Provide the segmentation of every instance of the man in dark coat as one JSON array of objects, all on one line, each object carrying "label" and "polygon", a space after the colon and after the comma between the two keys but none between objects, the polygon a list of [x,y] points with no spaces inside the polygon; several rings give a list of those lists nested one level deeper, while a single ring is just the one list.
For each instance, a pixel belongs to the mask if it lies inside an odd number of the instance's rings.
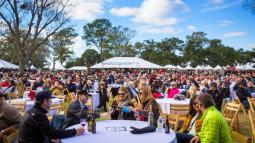
[{"label": "man in dark coat", "polygon": [[245,110],[248,111],[249,107],[249,103],[247,97],[252,98],[251,94],[249,92],[246,88],[246,83],[245,81],[241,81],[238,86],[238,88],[236,92],[236,94],[238,97],[240,101],[243,105]]},{"label": "man in dark coat", "polygon": [[88,93],[84,90],[77,92],[78,97],[77,100],[76,100],[69,105],[67,112],[66,118],[63,125],[63,129],[65,129],[73,125],[78,124],[80,123],[80,119],[83,118],[87,118],[87,114],[88,108],[85,104],[87,103],[88,99]]},{"label": "man in dark coat", "polygon": [[25,115],[20,124],[19,137],[19,143],[48,143],[52,141],[52,140],[65,138],[72,137],[76,135],[81,135],[86,131],[82,128],[72,129],[61,131],[63,130],[58,130],[49,125],[51,124],[50,123],[46,115],[48,111],[46,110],[49,110],[52,102],[51,100],[51,96],[50,92],[46,91],[41,91],[36,94],[36,100],[35,104]]}]

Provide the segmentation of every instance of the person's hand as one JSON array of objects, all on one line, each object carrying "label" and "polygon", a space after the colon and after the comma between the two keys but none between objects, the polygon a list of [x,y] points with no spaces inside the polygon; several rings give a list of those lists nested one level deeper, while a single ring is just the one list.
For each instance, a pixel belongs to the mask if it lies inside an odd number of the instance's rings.
[{"label": "person's hand", "polygon": [[137,110],[131,106],[128,106],[128,109],[131,111],[135,112]]},{"label": "person's hand", "polygon": [[190,141],[190,143],[199,143],[200,139],[199,136],[197,136],[193,137]]},{"label": "person's hand", "polygon": [[85,129],[81,127],[79,128],[77,128],[76,131],[76,136],[83,135],[85,131]]}]

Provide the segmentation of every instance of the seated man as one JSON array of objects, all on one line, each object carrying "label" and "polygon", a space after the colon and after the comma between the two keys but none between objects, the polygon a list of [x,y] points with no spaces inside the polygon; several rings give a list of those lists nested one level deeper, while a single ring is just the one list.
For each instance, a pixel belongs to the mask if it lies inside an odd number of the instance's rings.
[{"label": "seated man", "polygon": [[4,95],[3,93],[0,93],[0,131],[12,125],[18,124],[20,121],[21,117],[19,113],[19,110],[9,104],[5,102]]},{"label": "seated man", "polygon": [[76,129],[72,129],[61,131],[63,130],[58,130],[49,125],[51,124],[50,123],[46,115],[47,114],[52,102],[51,99],[52,97],[49,91],[41,91],[36,94],[36,101],[34,106],[29,110],[27,112],[22,120],[20,125],[19,136],[19,143],[47,143],[51,141],[49,140],[56,139],[60,139],[65,138],[72,137],[76,135],[81,135],[83,134],[85,130],[81,127]]},{"label": "seated man", "polygon": [[202,114],[201,118],[202,122],[201,130],[196,136],[191,139],[190,143],[198,143],[199,141],[202,143],[232,143],[231,134],[230,129],[222,114],[215,108],[215,104],[213,99],[211,95],[205,93],[201,93],[203,94],[198,95],[197,100],[198,107]]},{"label": "seated man", "polygon": [[89,109],[85,104],[87,103],[88,99],[88,93],[84,90],[77,92],[77,100],[76,100],[70,104],[67,111],[66,118],[63,125],[63,129],[67,128],[73,125],[81,123],[80,122],[80,118],[87,118],[87,112]]}]

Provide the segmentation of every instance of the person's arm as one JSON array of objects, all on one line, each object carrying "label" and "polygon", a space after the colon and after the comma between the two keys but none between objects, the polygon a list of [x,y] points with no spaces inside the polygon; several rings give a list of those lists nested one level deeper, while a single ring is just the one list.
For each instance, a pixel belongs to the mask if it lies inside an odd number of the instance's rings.
[{"label": "person's arm", "polygon": [[52,139],[61,139],[75,136],[77,132],[76,133],[76,129],[63,130],[59,130],[52,127],[50,124],[49,119],[48,121],[47,116],[35,116],[34,118],[37,125],[41,132],[49,138]]},{"label": "person's arm", "polygon": [[204,126],[203,124],[203,128],[202,130],[198,135],[200,139],[201,143],[210,143],[219,142],[219,131],[220,129],[218,125],[218,120],[215,118],[208,118],[203,121]]},{"label": "person's arm", "polygon": [[6,122],[12,125],[14,124],[18,124],[19,123],[21,119],[21,115],[19,114],[19,110],[16,108],[12,106],[8,106],[8,108],[6,108],[3,115],[5,120],[6,120]]}]

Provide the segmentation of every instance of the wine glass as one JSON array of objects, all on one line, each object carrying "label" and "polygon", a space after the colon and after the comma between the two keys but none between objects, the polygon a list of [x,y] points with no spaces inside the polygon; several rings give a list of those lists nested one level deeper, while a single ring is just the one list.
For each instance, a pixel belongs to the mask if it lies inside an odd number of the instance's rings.
[{"label": "wine glass", "polygon": [[86,124],[86,119],[85,118],[81,118],[80,121],[81,126],[84,128]]}]

